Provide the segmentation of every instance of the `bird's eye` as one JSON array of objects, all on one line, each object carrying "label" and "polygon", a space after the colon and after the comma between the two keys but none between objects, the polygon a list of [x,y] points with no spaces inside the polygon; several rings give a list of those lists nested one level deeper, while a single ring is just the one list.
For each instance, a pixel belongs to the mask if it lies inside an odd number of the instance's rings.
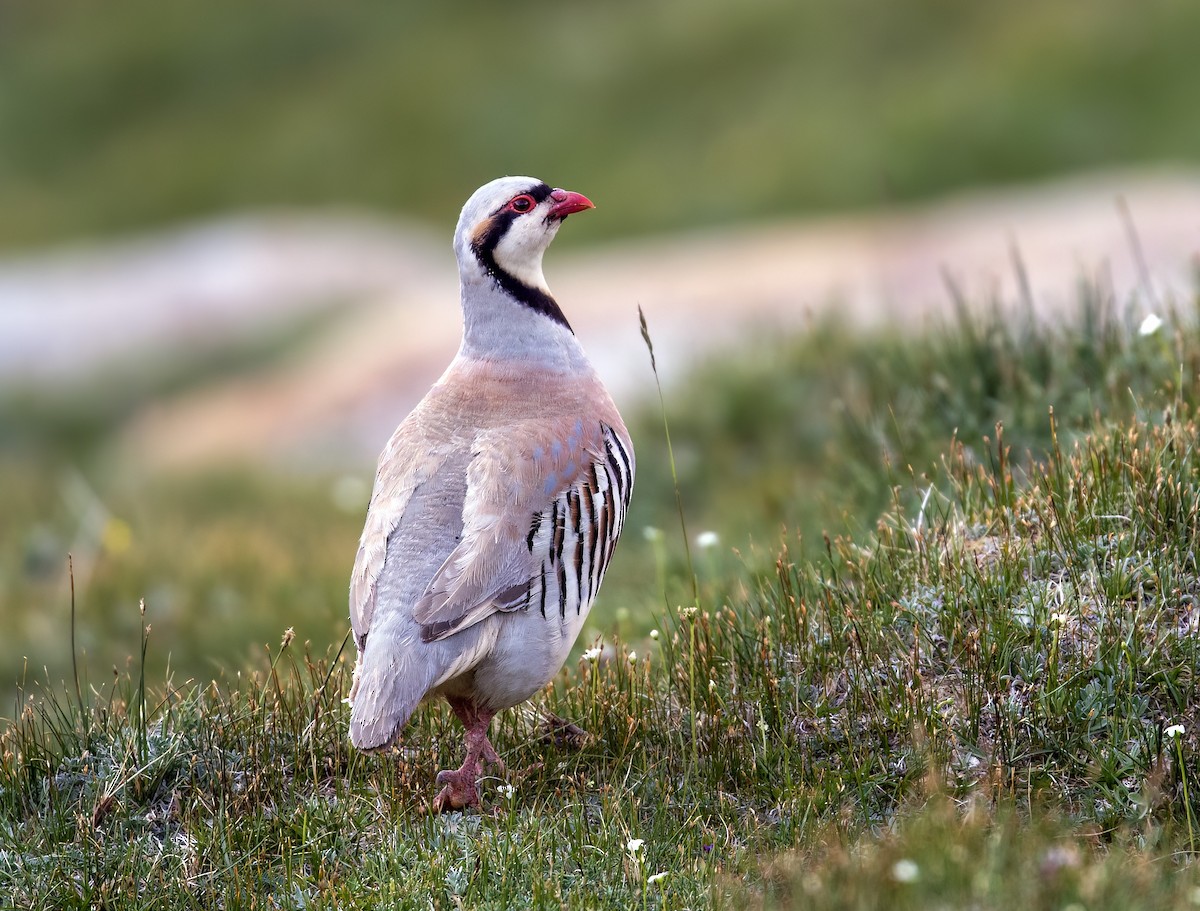
[{"label": "bird's eye", "polygon": [[508,206],[511,210],[521,214],[527,213],[535,207],[536,203],[531,196],[522,194],[516,197],[509,202]]}]

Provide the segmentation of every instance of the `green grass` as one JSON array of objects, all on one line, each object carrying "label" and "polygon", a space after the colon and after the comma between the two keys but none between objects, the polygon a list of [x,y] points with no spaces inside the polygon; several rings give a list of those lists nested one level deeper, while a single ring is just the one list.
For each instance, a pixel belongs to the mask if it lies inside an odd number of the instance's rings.
[{"label": "green grass", "polygon": [[[362,511],[340,509],[330,497],[330,483],[264,478],[235,472],[174,481],[159,479],[133,487],[120,483],[94,489],[77,469],[64,465],[51,472],[12,460],[6,475],[11,511],[0,535],[0,613],[7,632],[0,650],[0,695],[11,705],[12,684],[21,678],[67,680],[71,665],[66,631],[70,615],[66,553],[74,554],[79,643],[95,684],[111,680],[113,668],[124,669],[143,621],[153,628],[149,673],[159,679],[169,666],[186,677],[205,679],[222,669],[234,672],[253,659],[289,625],[322,646],[340,641],[347,625],[347,584],[355,543],[362,527]],[[144,621],[137,606],[144,597],[148,611]]]},{"label": "green grass", "polygon": [[[1114,421],[1153,415],[1200,371],[1200,349],[1193,330],[1139,336],[1140,306],[1116,302],[1104,287],[1084,282],[1069,318],[1037,319],[1026,307],[997,301],[978,308],[962,302],[952,315],[924,327],[917,337],[890,329],[864,334],[848,329],[832,316],[822,316],[804,333],[791,338],[763,337],[754,342],[754,358],[724,359],[698,367],[672,404],[671,426],[681,490],[693,525],[719,530],[731,541],[773,525],[793,528],[811,544],[826,530],[839,530],[851,522],[863,533],[899,492],[911,507],[937,473],[951,439],[961,440],[966,458],[986,461],[1000,424],[1019,472],[1050,451],[1049,408],[1055,408],[1060,436],[1068,443],[1094,428],[1097,414]],[[641,471],[641,503],[665,514],[674,503],[666,460],[652,457]],[[662,434],[661,419],[652,414],[638,416],[635,439],[652,443]],[[1200,298],[1183,304],[1171,320],[1191,327],[1200,314]]]},{"label": "green grass", "polygon": [[[302,631],[218,676],[159,670],[162,654],[186,644],[128,597],[93,585],[78,616],[86,632],[99,604],[126,612],[128,661],[110,684],[85,686],[27,683],[0,744],[0,892],[20,907],[504,907],[1064,908],[1177,908],[1200,902],[1200,689],[1200,565],[1200,427],[1196,426],[1198,329],[1185,317],[1144,338],[1106,307],[1084,306],[1079,324],[1038,327],[1027,314],[964,316],[921,337],[840,338],[829,326],[791,344],[842,353],[849,365],[826,396],[794,395],[795,408],[828,409],[824,430],[801,446],[770,393],[755,401],[768,433],[737,409],[715,408],[705,451],[719,466],[760,458],[762,483],[748,485],[737,522],[759,541],[736,560],[722,547],[696,551],[700,606],[694,610],[675,532],[648,542],[631,526],[606,610],[607,653],[596,663],[576,659],[528,708],[503,714],[492,730],[508,771],[483,782],[487,814],[426,816],[436,770],[458,764],[461,731],[443,705],[420,710],[395,754],[368,757],[349,749],[345,735],[349,656],[336,653],[340,635],[307,635],[294,597],[327,573],[340,605],[345,576],[319,561],[335,540],[353,541],[357,516],[327,528],[324,492],[298,497],[277,527],[254,508],[284,509],[293,488],[164,491],[149,531],[174,508],[197,540],[210,533],[232,553],[170,548],[172,533],[142,538],[134,519],[135,557],[190,598],[195,579],[246,563],[232,578],[277,625]],[[762,495],[779,485],[790,452],[798,480],[824,469],[875,480],[848,484],[816,547],[779,528]],[[661,448],[639,434],[641,521],[673,528]],[[731,506],[700,484],[682,456],[686,493],[707,517]],[[555,744],[542,719],[551,713],[591,732],[584,745]],[[762,367],[734,367],[697,380],[712,392],[748,384]],[[690,435],[687,401],[667,401],[678,453]],[[789,371],[775,371],[783,396],[812,380],[798,355]],[[861,427],[903,426],[904,456],[922,467],[899,471],[893,438]],[[775,495],[802,519],[807,490],[799,481]],[[255,609],[226,618],[250,649]],[[830,520],[849,508],[858,518],[844,534]],[[256,540],[280,562],[253,558]],[[51,644],[70,651],[63,623]],[[621,602],[642,619],[615,620]],[[610,635],[622,622],[632,643]]]},{"label": "green grass", "polygon": [[1123,0],[1016,0],[1003,4],[962,4],[940,0],[820,2],[673,0],[654,4],[430,3],[363,0],[334,6],[314,0],[286,4],[137,0],[101,5],[45,1],[5,5],[0,44],[0,248],[29,247],[248,207],[365,206],[415,214],[436,223],[442,237],[469,191],[500,173],[530,173],[583,190],[621,218],[589,221],[562,242],[716,223],[805,210],[873,206],[952,190],[1126,163],[1200,161],[1200,126],[1191,115],[1200,68],[1194,49],[1200,10],[1176,0],[1146,0],[1133,8]]},{"label": "green grass", "polygon": [[1200,905],[1195,869],[1176,871],[1157,845],[1149,848],[1137,835],[1104,833],[1093,826],[1073,826],[1057,814],[1035,814],[1032,820],[1008,806],[996,808],[974,803],[964,808],[936,791],[920,809],[899,819],[892,832],[858,844],[834,832],[814,841],[814,847],[778,858],[765,872],[772,899],[750,907],[880,909],[970,908],[985,911],[1020,908],[1042,911],[1069,909],[1183,909]]}]

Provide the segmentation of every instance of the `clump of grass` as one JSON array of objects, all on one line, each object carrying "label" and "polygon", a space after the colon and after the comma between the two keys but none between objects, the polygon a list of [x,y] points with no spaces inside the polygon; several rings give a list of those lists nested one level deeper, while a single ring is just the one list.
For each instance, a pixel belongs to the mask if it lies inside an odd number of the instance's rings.
[{"label": "clump of grass", "polygon": [[275,867],[270,852],[260,855],[262,830],[255,822],[309,801],[317,793],[333,794],[340,778],[357,758],[347,746],[340,716],[344,666],[297,655],[287,637],[268,671],[204,686],[167,680],[148,694],[144,677],[148,630],[141,639],[142,658],[137,667],[75,704],[53,688],[21,695],[19,716],[0,736],[0,817],[4,833],[0,855],[0,880],[17,908],[143,906],[194,907],[217,895],[221,904],[238,895],[267,895],[261,872]]},{"label": "clump of grass", "polygon": [[[1103,284],[1084,282],[1075,309],[1061,317],[1038,317],[1027,304],[970,306],[951,284],[957,305],[950,318],[936,321],[915,337],[891,329],[865,334],[829,315],[818,318],[809,331],[788,339],[760,338],[753,358],[720,360],[697,370],[678,394],[672,409],[672,433],[679,482],[693,527],[715,528],[734,541],[751,532],[762,541],[764,527],[785,525],[798,532],[808,555],[819,549],[823,531],[857,523],[854,534],[870,533],[870,523],[899,496],[915,511],[952,440],[960,441],[965,459],[985,460],[995,453],[996,426],[1002,425],[1018,478],[1029,463],[1045,459],[1053,446],[1047,414],[1052,406],[1065,445],[1092,430],[1098,414],[1111,421],[1149,417],[1173,400],[1196,402],[1195,378],[1200,369],[1200,337],[1195,328],[1200,297],[1169,314],[1160,330],[1144,336],[1137,330],[1143,316],[1135,305],[1121,306]],[[640,510],[668,513],[671,487],[662,459],[643,459]],[[647,415],[633,425],[639,446],[662,435],[657,415]]]}]

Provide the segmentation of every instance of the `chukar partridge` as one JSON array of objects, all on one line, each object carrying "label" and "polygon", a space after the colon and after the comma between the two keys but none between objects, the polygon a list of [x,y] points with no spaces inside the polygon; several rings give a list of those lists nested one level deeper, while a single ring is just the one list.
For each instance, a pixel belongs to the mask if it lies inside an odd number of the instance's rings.
[{"label": "chukar partridge", "polygon": [[623,420],[543,279],[542,257],[566,216],[594,207],[586,197],[525,177],[506,177],[483,186],[465,204],[455,234],[464,327],[460,349],[444,374],[395,432],[382,454],[350,584],[350,617],[358,652],[351,696],[350,739],[356,747],[369,750],[391,746],[421,700],[442,694],[465,727],[466,759],[460,768],[438,774],[437,811],[478,805],[482,763],[500,764],[486,734],[493,714],[529,699],[559,671],[580,631],[620,535],[634,479],[634,453]]}]

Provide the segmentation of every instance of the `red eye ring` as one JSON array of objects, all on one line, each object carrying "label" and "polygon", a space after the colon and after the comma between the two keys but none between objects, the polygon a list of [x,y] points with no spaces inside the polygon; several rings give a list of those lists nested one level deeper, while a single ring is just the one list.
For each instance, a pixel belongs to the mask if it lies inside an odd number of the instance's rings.
[{"label": "red eye ring", "polygon": [[532,210],[537,204],[533,197],[527,194],[522,194],[512,199],[508,204],[509,209],[519,214],[525,214]]}]

